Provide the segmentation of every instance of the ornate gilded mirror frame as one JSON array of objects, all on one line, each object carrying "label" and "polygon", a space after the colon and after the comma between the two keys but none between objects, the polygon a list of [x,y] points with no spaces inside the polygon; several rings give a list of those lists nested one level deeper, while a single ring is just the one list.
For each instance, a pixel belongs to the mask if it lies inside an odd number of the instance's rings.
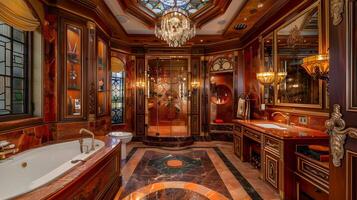
[{"label": "ornate gilded mirror frame", "polygon": [[[275,40],[274,35],[275,37],[274,31],[271,32],[263,36],[261,36],[260,41],[261,51],[260,49],[261,65],[261,71],[269,71],[271,67],[274,72],[277,71],[275,63],[276,62],[275,57]],[[277,89],[276,87],[276,83],[274,83],[268,86],[266,85],[261,85],[261,95],[262,103],[269,105],[274,105],[275,103],[275,94]],[[265,44],[266,42],[271,44],[272,49],[270,50],[272,51],[271,56],[271,63],[269,64],[267,63],[265,55],[265,49],[266,45]],[[266,102],[265,99],[265,95],[269,95],[268,96],[272,95],[272,102]]]},{"label": "ornate gilded mirror frame", "polygon": [[[322,10],[321,5],[321,1],[319,0],[314,3],[298,15],[293,18],[282,25],[274,31],[274,52],[273,50],[274,62],[275,66],[274,67],[274,71],[277,72],[278,50],[278,34],[279,30],[280,30],[287,26],[308,12],[312,10],[317,8],[318,16],[318,24],[319,44],[318,46],[319,52],[322,52],[322,21],[322,17],[321,12]],[[319,103],[317,104],[308,104],[286,103],[279,103],[278,98],[278,91],[277,84],[273,84],[275,85],[274,96],[274,104],[280,106],[296,107],[309,108],[316,108],[320,109],[323,108],[323,85],[322,80],[319,80]]]},{"label": "ornate gilded mirror frame", "polygon": [[[357,60],[355,59],[357,40],[356,36],[354,36],[354,31],[356,28],[356,10],[353,9],[353,6],[349,6],[348,4],[352,4],[352,2],[348,2],[346,5],[346,26],[347,30],[346,49],[347,54],[346,58],[347,64],[346,69],[347,67],[346,74],[347,80],[346,84],[347,104],[347,111],[357,112]],[[336,5],[343,5],[343,0],[342,3],[338,4],[336,2]]]}]

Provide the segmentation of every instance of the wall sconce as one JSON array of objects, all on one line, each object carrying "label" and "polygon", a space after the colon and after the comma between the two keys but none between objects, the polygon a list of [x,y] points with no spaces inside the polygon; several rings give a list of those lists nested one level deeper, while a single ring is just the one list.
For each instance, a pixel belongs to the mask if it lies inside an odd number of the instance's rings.
[{"label": "wall sconce", "polygon": [[303,58],[303,62],[302,67],[306,70],[308,74],[314,78],[315,78],[328,81],[329,77],[328,78],[329,68],[329,55],[327,54],[318,54],[320,55],[315,55]]},{"label": "wall sconce", "polygon": [[200,82],[195,80],[196,81],[192,81],[191,83],[191,87],[194,89],[198,89],[200,85]]},{"label": "wall sconce", "polygon": [[287,72],[279,72],[277,73],[276,74],[276,82],[279,84],[286,78],[287,74]]},{"label": "wall sconce", "polygon": [[260,83],[264,85],[268,85],[272,84],[275,80],[275,73],[271,71],[269,72],[261,72],[256,74],[257,79]]},{"label": "wall sconce", "polygon": [[259,82],[264,85],[269,85],[275,82],[275,80],[277,84],[281,83],[286,77],[287,76],[287,72],[279,72],[275,73],[275,72],[270,71],[268,72],[261,72],[256,74],[256,76]]},{"label": "wall sconce", "polygon": [[145,88],[145,82],[141,80],[140,80],[136,82],[136,87],[139,88]]}]

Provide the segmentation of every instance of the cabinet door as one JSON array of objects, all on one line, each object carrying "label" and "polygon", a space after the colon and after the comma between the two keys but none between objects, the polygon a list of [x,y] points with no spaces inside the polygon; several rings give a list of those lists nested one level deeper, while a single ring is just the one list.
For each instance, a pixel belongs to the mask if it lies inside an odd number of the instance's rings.
[{"label": "cabinet door", "polygon": [[265,151],[264,155],[265,167],[265,180],[275,188],[278,189],[279,185],[279,160],[277,157],[270,153],[266,151]]},{"label": "cabinet door", "polygon": [[241,159],[241,153],[242,151],[241,146],[242,148],[241,143],[241,137],[235,134],[234,135],[234,153],[239,157],[237,158]]}]

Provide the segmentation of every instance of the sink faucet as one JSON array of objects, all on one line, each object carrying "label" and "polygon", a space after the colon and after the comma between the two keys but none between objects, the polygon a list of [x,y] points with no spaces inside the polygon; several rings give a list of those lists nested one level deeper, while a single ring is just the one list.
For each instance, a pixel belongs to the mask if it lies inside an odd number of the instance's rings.
[{"label": "sink faucet", "polygon": [[284,114],[281,112],[275,112],[270,115],[273,117],[278,114],[279,114],[283,117],[285,118],[286,122],[287,126],[288,125],[292,124],[290,122],[290,117],[288,113]]},{"label": "sink faucet", "polygon": [[80,151],[81,153],[85,152],[83,150],[83,136],[84,134],[82,133],[86,133],[90,135],[91,137],[91,146],[90,151],[95,150],[94,145],[94,133],[86,129],[82,128],[81,128],[79,132],[79,133],[81,136],[79,140],[80,146]]}]

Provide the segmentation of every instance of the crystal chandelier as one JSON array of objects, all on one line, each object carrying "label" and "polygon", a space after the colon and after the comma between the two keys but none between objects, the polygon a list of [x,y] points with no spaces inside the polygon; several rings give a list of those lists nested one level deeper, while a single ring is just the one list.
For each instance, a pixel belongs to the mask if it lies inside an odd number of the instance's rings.
[{"label": "crystal chandelier", "polygon": [[191,21],[188,16],[187,12],[179,8],[175,7],[168,10],[164,12],[160,20],[155,26],[155,33],[156,37],[160,38],[168,43],[170,47],[180,47],[186,43],[190,39],[196,35],[196,26]]}]

